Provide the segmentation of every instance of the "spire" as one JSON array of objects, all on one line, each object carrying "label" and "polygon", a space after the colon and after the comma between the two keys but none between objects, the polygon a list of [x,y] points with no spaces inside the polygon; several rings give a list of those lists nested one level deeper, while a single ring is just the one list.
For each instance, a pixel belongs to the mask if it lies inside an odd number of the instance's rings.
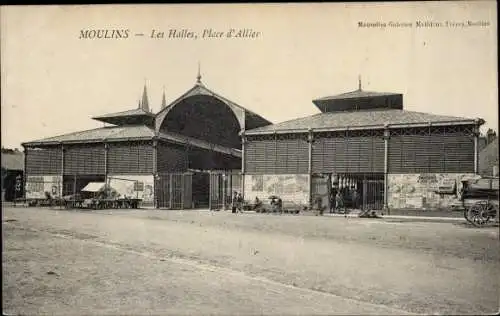
[{"label": "spire", "polygon": [[144,111],[149,112],[149,105],[147,93],[146,80],[145,81],[144,88],[143,92],[142,99],[141,107]]},{"label": "spire", "polygon": [[202,76],[201,78],[200,62],[198,62],[198,67],[197,82],[199,84],[201,84],[201,80]]},{"label": "spire", "polygon": [[167,106],[166,102],[165,91],[165,86],[163,86],[163,93],[162,100],[161,109],[163,109]]},{"label": "spire", "polygon": [[362,90],[361,75],[358,75],[358,90],[360,91]]},{"label": "spire", "polygon": [[141,106],[141,101],[139,98],[138,103],[138,107],[140,110]]}]

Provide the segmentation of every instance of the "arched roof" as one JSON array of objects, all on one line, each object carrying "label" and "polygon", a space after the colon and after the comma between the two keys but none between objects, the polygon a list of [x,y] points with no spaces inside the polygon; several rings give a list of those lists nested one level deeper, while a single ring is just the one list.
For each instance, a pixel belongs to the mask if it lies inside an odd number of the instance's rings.
[{"label": "arched roof", "polygon": [[170,111],[178,104],[189,97],[196,96],[208,96],[216,99],[228,107],[235,116],[238,121],[241,130],[249,128],[255,128],[271,124],[271,122],[257,114],[233,102],[209,89],[199,80],[198,80],[196,84],[190,89],[156,114],[155,125],[155,130],[159,131],[165,119]]}]

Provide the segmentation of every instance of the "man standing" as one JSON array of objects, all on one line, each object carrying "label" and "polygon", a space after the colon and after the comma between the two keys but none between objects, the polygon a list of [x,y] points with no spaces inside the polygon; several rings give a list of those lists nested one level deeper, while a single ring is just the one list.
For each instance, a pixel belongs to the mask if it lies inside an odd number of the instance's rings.
[{"label": "man standing", "polygon": [[358,209],[359,207],[359,195],[356,188],[353,185],[352,190],[351,196],[352,202],[352,208],[354,209]]},{"label": "man standing", "polygon": [[335,186],[333,186],[331,190],[330,197],[330,213],[335,213],[336,204],[336,200],[337,190]]}]

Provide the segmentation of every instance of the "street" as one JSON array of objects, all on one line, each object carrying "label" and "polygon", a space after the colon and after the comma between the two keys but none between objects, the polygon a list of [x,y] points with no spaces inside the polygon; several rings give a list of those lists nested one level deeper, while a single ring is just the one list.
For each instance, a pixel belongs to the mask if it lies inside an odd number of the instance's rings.
[{"label": "street", "polygon": [[500,261],[498,228],[471,228],[464,223],[400,222],[395,220],[258,214],[232,214],[228,212],[133,210],[75,211],[41,208],[4,207],[3,212],[3,312],[13,315],[43,314],[74,315],[212,314],[223,315],[286,314],[317,315],[346,314],[489,314],[498,312]]}]

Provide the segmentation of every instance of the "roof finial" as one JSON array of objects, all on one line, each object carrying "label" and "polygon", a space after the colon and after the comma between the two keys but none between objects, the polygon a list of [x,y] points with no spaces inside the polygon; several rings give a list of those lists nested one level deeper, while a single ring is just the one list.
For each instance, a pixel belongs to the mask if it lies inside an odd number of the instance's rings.
[{"label": "roof finial", "polygon": [[361,75],[358,75],[358,90],[360,91],[362,90]]},{"label": "roof finial", "polygon": [[163,86],[163,93],[162,100],[161,109],[163,109],[167,106],[166,101],[165,90],[165,86]]},{"label": "roof finial", "polygon": [[201,76],[200,63],[198,60],[198,70],[197,79],[197,83],[201,83],[201,78],[202,78]]}]

